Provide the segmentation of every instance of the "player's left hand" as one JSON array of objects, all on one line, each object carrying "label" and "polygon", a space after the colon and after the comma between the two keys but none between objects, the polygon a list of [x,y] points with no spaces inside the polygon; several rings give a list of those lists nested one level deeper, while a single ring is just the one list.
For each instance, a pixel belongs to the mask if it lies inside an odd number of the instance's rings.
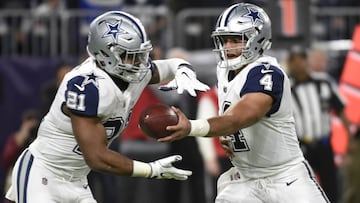
[{"label": "player's left hand", "polygon": [[176,71],[175,78],[172,80],[167,84],[159,87],[160,90],[167,91],[177,89],[177,94],[181,94],[185,91],[184,90],[188,91],[191,96],[195,97],[196,95],[196,90],[202,91],[206,91],[210,89],[209,86],[199,81],[196,77],[196,73],[188,67],[190,65],[184,64],[179,66],[178,70]]},{"label": "player's left hand", "polygon": [[190,122],[189,120],[181,110],[172,106],[171,108],[175,111],[178,116],[179,119],[177,124],[172,126],[167,126],[166,130],[167,129],[169,131],[173,131],[173,133],[168,136],[158,139],[158,141],[163,142],[169,142],[181,139],[187,136],[190,132],[190,126],[191,128]]},{"label": "player's left hand", "polygon": [[221,148],[222,147],[231,161],[234,156],[235,156],[234,153],[233,149],[231,145],[231,138],[228,136],[221,136],[220,139]]},{"label": "player's left hand", "polygon": [[182,160],[182,156],[178,155],[174,155],[169,157],[168,157],[149,163],[152,169],[151,178],[164,179],[186,180],[188,179],[188,177],[192,175],[192,171],[179,169],[171,165],[175,162]]}]

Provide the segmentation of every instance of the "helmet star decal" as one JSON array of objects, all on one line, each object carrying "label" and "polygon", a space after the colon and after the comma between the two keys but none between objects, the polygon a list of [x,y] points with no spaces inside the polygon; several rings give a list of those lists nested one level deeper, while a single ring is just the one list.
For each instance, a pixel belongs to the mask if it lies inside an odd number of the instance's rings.
[{"label": "helmet star decal", "polygon": [[83,75],[84,79],[81,85],[81,87],[87,86],[86,85],[91,83],[95,85],[97,88],[98,86],[98,79],[103,79],[102,77],[98,76],[96,76],[93,72],[89,73],[91,74]]},{"label": "helmet star decal", "polygon": [[128,32],[121,28],[122,20],[118,21],[117,23],[113,24],[109,23],[106,23],[106,25],[108,29],[106,32],[107,33],[104,33],[103,37],[106,37],[111,36],[115,41],[117,38],[118,34],[127,34]]},{"label": "helmet star decal", "polygon": [[249,12],[250,13],[248,13],[244,16],[249,17],[251,18],[253,23],[257,21],[255,20],[259,20],[262,21],[260,17],[259,16],[259,12],[255,10],[255,11],[250,8],[247,8]]}]

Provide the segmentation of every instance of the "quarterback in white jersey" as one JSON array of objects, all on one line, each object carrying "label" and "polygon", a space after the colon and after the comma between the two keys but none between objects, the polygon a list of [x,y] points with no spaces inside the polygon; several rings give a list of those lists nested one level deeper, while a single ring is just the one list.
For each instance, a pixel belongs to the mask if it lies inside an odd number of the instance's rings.
[{"label": "quarterback in white jersey", "polygon": [[91,23],[88,44],[88,50],[90,57],[67,74],[64,78],[48,113],[41,122],[36,140],[22,154],[17,161],[14,170],[12,180],[13,185],[6,195],[7,199],[17,202],[26,203],[49,203],[53,202],[72,203],[86,203],[95,202],[87,182],[87,175],[91,169],[114,174],[153,178],[160,178],[185,180],[191,175],[191,171],[178,169],[172,166],[173,162],[181,160],[181,155],[170,156],[150,163],[132,160],[109,149],[107,147],[123,130],[127,125],[132,109],[146,85],[174,79],[164,89],[178,89],[179,94],[186,90],[195,97],[195,90],[207,90],[207,86],[196,79],[196,75],[190,68],[190,63],[180,59],[174,59],[151,61],[148,57],[152,47],[139,20],[133,16],[124,12],[110,11],[98,17]]},{"label": "quarterback in white jersey", "polygon": [[219,116],[201,120],[188,120],[184,114],[178,109],[174,108],[180,118],[180,122],[174,126],[168,126],[166,129],[176,131],[171,135],[158,141],[171,141],[188,136],[224,136],[228,138],[228,146],[224,146],[230,156],[232,163],[234,167],[221,175],[218,181],[218,192],[215,203],[237,203],[241,202],[254,203],[281,203],[296,202],[300,203],[309,202],[328,202],[327,198],[314,177],[311,169],[304,158],[297,139],[291,105],[291,91],[288,77],[280,67],[276,59],[262,53],[271,47],[271,25],[270,20],[266,13],[259,7],[251,4],[239,3],[227,8],[218,19],[215,30],[212,35],[216,47],[215,51],[219,53],[220,59],[217,69],[219,112]]}]

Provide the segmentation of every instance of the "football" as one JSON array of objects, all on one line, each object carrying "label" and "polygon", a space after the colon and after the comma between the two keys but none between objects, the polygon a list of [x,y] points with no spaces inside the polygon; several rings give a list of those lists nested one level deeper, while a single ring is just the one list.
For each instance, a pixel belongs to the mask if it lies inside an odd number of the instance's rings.
[{"label": "football", "polygon": [[160,138],[165,137],[171,134],[171,131],[166,130],[166,127],[172,125],[176,125],[178,122],[178,117],[176,113],[168,106],[164,104],[157,103],[146,107],[142,112],[139,119],[139,125],[142,131],[149,136],[155,139],[159,139]]}]

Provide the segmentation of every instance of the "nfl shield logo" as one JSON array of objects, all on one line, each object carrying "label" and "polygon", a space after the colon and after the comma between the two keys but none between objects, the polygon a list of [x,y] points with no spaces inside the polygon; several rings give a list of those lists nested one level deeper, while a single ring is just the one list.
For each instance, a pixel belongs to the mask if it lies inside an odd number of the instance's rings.
[{"label": "nfl shield logo", "polygon": [[48,183],[48,182],[47,178],[43,177],[42,179],[42,183],[43,185],[47,185]]}]

